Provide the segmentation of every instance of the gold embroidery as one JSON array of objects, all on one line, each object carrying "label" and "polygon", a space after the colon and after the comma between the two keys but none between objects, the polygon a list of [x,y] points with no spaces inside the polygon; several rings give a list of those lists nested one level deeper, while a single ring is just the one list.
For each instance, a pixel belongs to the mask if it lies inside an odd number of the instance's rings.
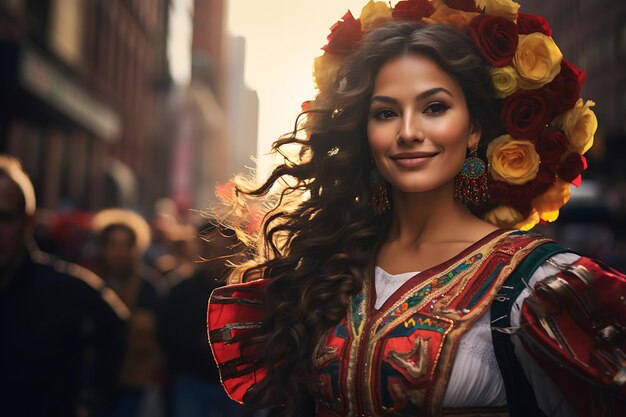
[{"label": "gold embroidery", "polygon": [[323,346],[318,352],[317,356],[315,357],[314,364],[318,368],[323,366],[327,362],[332,360],[338,358],[338,351],[337,347]]},{"label": "gold embroidery", "polygon": [[336,329],[333,327],[323,332],[322,336],[319,338],[313,351],[312,357],[313,363],[316,368],[321,368],[327,360],[332,359],[329,355],[331,353],[330,351],[334,349],[334,353],[335,357],[338,357],[338,352],[337,348],[332,348],[325,345],[331,332]]},{"label": "gold embroidery", "polygon": [[390,351],[388,355],[388,359],[405,369],[406,369],[410,376],[414,378],[419,378],[427,373],[429,362],[428,347],[430,343],[430,338],[424,339],[418,337],[414,340],[412,349],[410,351],[402,353],[395,351]]},{"label": "gold embroidery", "polygon": [[423,404],[426,397],[426,389],[409,389],[405,387],[401,387],[400,384],[394,384],[393,387],[394,392],[399,399],[403,401],[408,401],[421,408]]},{"label": "gold embroidery", "polygon": [[356,413],[355,409],[356,403],[356,386],[355,381],[356,377],[358,348],[360,342],[361,336],[353,335],[353,340],[349,352],[347,375],[346,382],[346,404],[348,408],[346,416],[349,417],[353,417]]},{"label": "gold embroidery", "polygon": [[[376,333],[378,328],[389,312],[393,311],[403,304],[407,298],[430,285],[439,277],[445,275],[456,268],[461,264],[466,263],[466,260],[479,253],[491,253],[495,244],[512,232],[502,234],[492,241],[478,248],[463,260],[452,264],[446,269],[428,278],[421,284],[402,295],[397,302],[381,314],[370,328],[367,350],[365,356],[365,374],[362,383],[365,402],[364,407],[372,417],[377,415],[374,405],[372,388],[370,382],[372,378],[372,368],[367,365],[373,363],[374,348],[384,336],[395,327],[406,321],[414,314],[422,309],[434,300],[438,299],[444,295],[449,295],[453,290],[457,289],[460,283],[464,283],[464,287],[480,266],[485,257],[461,272],[457,278],[436,289],[426,296],[417,304],[405,310],[390,323],[386,325],[384,331]],[[449,328],[442,334],[442,342],[438,344],[438,348],[431,369],[429,378],[432,379],[445,346],[446,338],[455,326],[455,321],[435,315],[439,320],[449,323]],[[432,384],[427,388],[421,390],[424,394],[433,389]],[[451,301],[462,291],[456,290],[451,296]],[[416,404],[423,408],[426,404],[421,402]],[[368,303],[368,294],[366,294],[365,303]]]},{"label": "gold embroidery", "polygon": [[[523,246],[510,244],[502,245],[507,239],[516,240],[518,236],[510,236],[514,231],[506,232],[477,248],[464,259],[454,263],[405,293],[388,309],[376,313],[373,322],[367,307],[370,303],[371,292],[366,278],[363,293],[364,297],[361,303],[351,304],[348,309],[350,318],[357,311],[363,315],[356,330],[352,319],[348,320],[352,335],[352,341],[349,350],[346,384],[346,417],[355,416],[358,405],[356,396],[357,384],[362,391],[362,402],[360,405],[368,416],[375,417],[388,410],[376,409],[371,383],[374,372],[380,372],[380,368],[373,371],[374,355],[381,339],[395,328],[409,322],[413,314],[420,312],[445,323],[445,328],[433,359],[428,356],[428,339],[416,340],[411,352],[403,353],[393,352],[389,354],[389,359],[402,366],[411,374],[422,376],[429,374],[430,381],[426,387],[417,389],[395,384],[391,387],[398,398],[409,401],[425,409],[426,415],[441,416],[442,411],[441,406],[452,368],[452,359],[460,338],[479,316],[488,310],[491,303],[505,280],[526,255],[538,246],[549,241],[549,239],[533,239]],[[512,255],[502,269],[478,305],[460,315],[447,309],[475,280],[477,273],[496,251]],[[403,310],[396,316],[390,316],[390,312],[395,312],[407,299],[422,290],[426,293],[416,304]],[[454,278],[447,282],[436,281],[438,277],[446,275],[474,256],[476,261],[458,273]],[[359,347],[362,343],[365,350],[362,363],[356,363]],[[392,317],[378,333],[376,333],[384,319]],[[362,377],[356,380],[357,369],[363,371]],[[361,333],[367,324],[368,329],[367,333]],[[483,254],[482,258],[476,258],[476,254]],[[515,250],[508,251],[513,245]],[[432,284],[432,289],[426,287]]]},{"label": "gold embroidery", "polygon": [[[404,322],[416,312],[421,310],[430,303],[436,302],[432,305],[442,305],[437,301],[444,295],[450,297],[445,301],[449,302],[458,296],[462,289],[458,289],[459,284],[464,283],[463,288],[482,264],[487,257],[484,257],[477,261],[466,269],[462,270],[456,278],[451,280],[443,286],[435,288],[431,293],[427,295],[416,305],[403,311],[403,313],[394,318],[391,322],[386,324],[383,330],[377,334],[373,335],[372,342],[376,342],[382,338],[400,323]],[[466,259],[470,258],[480,253],[491,253],[495,244],[510,233],[510,232],[502,235],[495,239],[495,242],[490,242],[476,249],[474,253],[469,254],[464,260],[451,264],[448,268],[431,276],[418,286],[413,288],[402,295],[396,303],[383,312],[372,327],[376,331],[385,318],[391,312],[395,310],[404,303],[407,298],[422,291],[434,282],[440,277],[444,276],[455,269],[460,265],[466,263]],[[449,294],[452,290],[456,290],[453,294]]]},{"label": "gold embroidery", "polygon": [[[515,247],[514,253],[507,263],[502,269],[485,295],[482,302],[477,305],[460,320],[454,320],[456,324],[442,344],[442,357],[448,359],[442,361],[437,373],[438,377],[437,381],[432,383],[434,387],[429,398],[427,410],[428,415],[437,416],[441,415],[441,408],[451,373],[453,363],[452,358],[461,337],[474,322],[479,317],[489,309],[492,301],[500,290],[503,283],[526,256],[530,252],[539,246],[551,240],[546,238],[535,238],[523,246],[508,244],[507,247]],[[508,253],[501,247],[495,247],[501,243],[503,237],[508,237],[510,232],[495,241],[489,244],[484,253],[491,254],[495,252]],[[470,275],[465,281],[463,287],[473,281],[474,277]],[[455,289],[453,299],[463,293],[463,290],[459,291]],[[518,239],[517,235],[508,239]],[[522,235],[518,237],[529,237]]]},{"label": "gold embroidery", "polygon": [[366,307],[370,296],[368,283],[369,281],[369,275],[365,273],[363,289],[363,298],[358,306],[361,319],[358,330],[354,325],[352,318],[353,314],[358,313],[354,311],[355,306],[354,303],[350,303],[348,309],[348,324],[352,334],[352,340],[348,355],[348,363],[346,381],[346,409],[347,407],[346,417],[354,417],[356,414],[356,389],[358,381],[356,381],[356,373],[359,366],[364,366],[367,373],[368,369],[368,364],[357,364],[357,359],[359,350],[359,346],[363,336],[362,330],[366,323],[369,319],[368,312]]}]

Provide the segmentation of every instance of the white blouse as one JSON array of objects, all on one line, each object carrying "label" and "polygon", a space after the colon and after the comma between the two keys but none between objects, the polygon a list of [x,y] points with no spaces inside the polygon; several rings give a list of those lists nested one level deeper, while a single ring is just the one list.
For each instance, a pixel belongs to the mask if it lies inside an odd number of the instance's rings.
[{"label": "white blouse", "polygon": [[[507,405],[504,383],[496,359],[492,341],[490,315],[487,310],[462,337],[459,344],[443,403],[443,408],[498,407]],[[577,415],[558,389],[541,368],[524,349],[518,337],[513,336],[513,340],[516,354],[533,389],[540,409],[548,416],[561,417],[573,417]],[[379,309],[390,296],[411,277],[415,276],[418,272],[410,272],[393,275],[379,267],[375,267],[376,300],[375,308]],[[534,272],[528,283],[532,289],[536,283],[557,272],[555,267],[546,262]],[[519,327],[521,306],[524,300],[530,293],[530,289],[526,288],[520,294],[513,305],[510,317],[512,327]],[[572,253],[555,254],[551,259],[560,263],[572,263],[580,256]]]}]

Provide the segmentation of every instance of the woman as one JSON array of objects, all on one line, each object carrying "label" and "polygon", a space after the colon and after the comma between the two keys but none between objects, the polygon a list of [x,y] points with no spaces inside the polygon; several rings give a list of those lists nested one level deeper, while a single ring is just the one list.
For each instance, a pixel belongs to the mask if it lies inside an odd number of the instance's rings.
[{"label": "woman", "polygon": [[[572,405],[517,339],[507,334],[520,325],[522,306],[533,285],[580,258],[541,236],[500,227],[502,211],[489,199],[484,162],[477,161],[477,148],[495,152],[489,141],[509,131],[495,112],[497,95],[487,63],[470,36],[445,25],[423,25],[412,22],[377,23],[344,61],[329,88],[318,76],[319,95],[307,113],[305,140],[294,134],[277,142],[277,150],[296,143],[301,147],[300,157],[279,166],[258,190],[236,192],[253,197],[264,195],[284,177],[296,178],[283,191],[278,205],[266,215],[261,235],[258,263],[241,267],[244,283],[216,290],[211,296],[208,317],[209,338],[227,392],[236,400],[259,406],[285,404],[287,414],[303,415],[294,409],[304,393],[313,394],[317,416],[456,415],[505,415],[576,415]],[[521,227],[523,219],[538,213],[532,206],[512,224]],[[532,179],[542,194],[555,183],[556,172],[547,185]],[[535,307],[543,305],[535,296]]]}]

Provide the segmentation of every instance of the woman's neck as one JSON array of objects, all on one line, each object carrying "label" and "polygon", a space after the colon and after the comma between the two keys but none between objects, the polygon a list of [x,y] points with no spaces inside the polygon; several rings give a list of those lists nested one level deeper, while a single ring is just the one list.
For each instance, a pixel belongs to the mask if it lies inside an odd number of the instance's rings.
[{"label": "woman's neck", "polygon": [[470,222],[477,220],[464,205],[455,201],[453,195],[454,183],[450,182],[428,192],[412,193],[403,192],[396,189],[393,193],[393,215],[388,241],[395,241],[404,245],[410,245],[428,241],[459,240],[459,230]]}]

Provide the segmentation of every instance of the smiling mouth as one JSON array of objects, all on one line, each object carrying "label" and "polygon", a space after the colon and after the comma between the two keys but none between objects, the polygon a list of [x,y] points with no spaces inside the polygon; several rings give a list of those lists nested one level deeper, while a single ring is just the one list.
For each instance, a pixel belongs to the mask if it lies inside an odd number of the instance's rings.
[{"label": "smiling mouth", "polygon": [[434,156],[439,153],[437,152],[401,152],[391,156],[391,159],[407,159],[426,158]]},{"label": "smiling mouth", "polygon": [[416,168],[428,163],[431,159],[439,153],[435,152],[400,152],[402,153],[395,154],[390,157],[395,163],[401,167],[406,168]]}]

